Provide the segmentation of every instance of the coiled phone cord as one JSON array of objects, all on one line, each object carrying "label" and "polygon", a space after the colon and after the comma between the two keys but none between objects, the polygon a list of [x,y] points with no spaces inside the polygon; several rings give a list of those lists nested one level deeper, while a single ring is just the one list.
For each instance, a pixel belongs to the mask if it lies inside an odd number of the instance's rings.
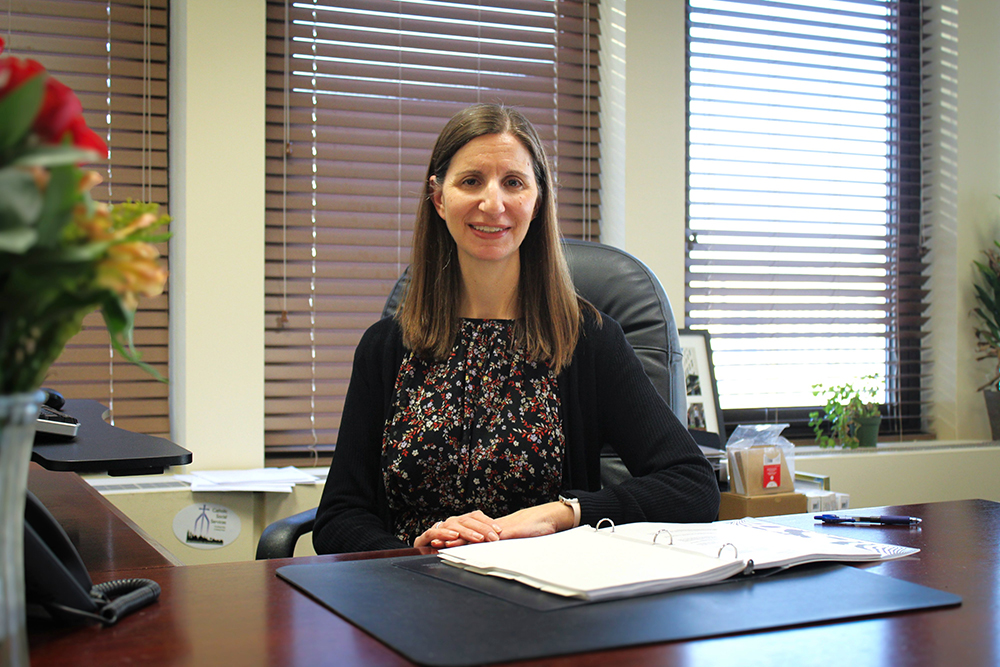
[{"label": "coiled phone cord", "polygon": [[91,596],[99,606],[98,614],[87,612],[56,603],[49,603],[45,606],[57,609],[66,615],[98,621],[105,625],[113,625],[122,617],[156,601],[161,593],[161,587],[157,582],[147,579],[133,578],[110,581],[93,586],[90,592]]}]

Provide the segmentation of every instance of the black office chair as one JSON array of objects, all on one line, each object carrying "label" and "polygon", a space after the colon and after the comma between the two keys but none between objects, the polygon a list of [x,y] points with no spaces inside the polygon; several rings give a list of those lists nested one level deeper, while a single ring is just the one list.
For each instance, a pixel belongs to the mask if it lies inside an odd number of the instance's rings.
[{"label": "black office chair", "polygon": [[[682,357],[677,328],[669,301],[658,279],[646,266],[630,254],[608,245],[574,240],[564,240],[564,247],[575,286],[579,294],[620,324],[656,389],[683,424],[687,419],[686,395],[682,367]],[[261,535],[256,555],[257,559],[292,557],[297,539],[312,530],[316,508],[279,520],[269,525]],[[609,447],[602,455],[601,470],[602,483],[606,485],[619,483],[630,476],[625,466]],[[404,272],[396,284],[385,305],[383,317],[393,314],[408,283],[408,272]]]}]

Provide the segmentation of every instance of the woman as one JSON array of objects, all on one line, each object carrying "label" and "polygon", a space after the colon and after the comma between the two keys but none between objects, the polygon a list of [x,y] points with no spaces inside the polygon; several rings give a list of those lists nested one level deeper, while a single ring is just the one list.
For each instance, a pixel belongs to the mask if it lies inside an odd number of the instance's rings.
[{"label": "woman", "polygon": [[[534,128],[519,112],[496,105],[476,105],[456,114],[443,129],[433,151],[417,213],[408,291],[396,315],[372,325],[359,342],[330,474],[317,512],[313,538],[317,553],[360,551],[414,546],[449,547],[467,543],[547,534],[609,518],[617,523],[636,521],[714,521],[720,497],[711,466],[652,386],[618,325],[575,294],[560,244],[549,164]],[[634,478],[602,490],[599,477],[600,450],[611,442]]]}]

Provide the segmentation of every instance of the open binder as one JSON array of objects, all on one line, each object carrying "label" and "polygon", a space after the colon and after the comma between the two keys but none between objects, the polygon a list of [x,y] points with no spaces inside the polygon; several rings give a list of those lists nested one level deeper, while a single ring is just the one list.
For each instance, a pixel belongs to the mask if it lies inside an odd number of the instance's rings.
[{"label": "open binder", "polygon": [[791,528],[753,518],[737,521],[700,524],[635,523],[615,526],[605,519],[599,529],[587,526],[540,537],[464,545],[439,551],[438,557],[446,563],[471,572],[514,580],[550,593],[593,601],[612,599],[706,585],[758,570],[785,567],[819,561],[879,561],[915,554],[917,549],[864,541],[814,531]]}]

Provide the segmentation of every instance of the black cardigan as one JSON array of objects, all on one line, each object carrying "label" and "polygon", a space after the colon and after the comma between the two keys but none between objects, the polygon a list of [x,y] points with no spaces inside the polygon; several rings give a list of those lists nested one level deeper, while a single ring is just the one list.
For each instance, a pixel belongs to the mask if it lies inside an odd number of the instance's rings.
[{"label": "black cardigan", "polygon": [[[603,517],[619,523],[642,521],[673,522],[708,522],[716,519],[720,496],[714,472],[687,431],[652,386],[619,325],[605,314],[602,327],[587,319],[571,363],[558,377],[566,450],[562,489],[580,499],[581,523],[595,525]],[[405,353],[399,326],[389,317],[369,327],[357,347],[336,448],[315,521],[313,540],[316,553],[335,553],[408,547],[393,535],[382,477],[381,454],[384,426],[392,403],[395,380]],[[634,477],[621,484],[600,488],[600,452],[605,443],[611,444]]]}]

